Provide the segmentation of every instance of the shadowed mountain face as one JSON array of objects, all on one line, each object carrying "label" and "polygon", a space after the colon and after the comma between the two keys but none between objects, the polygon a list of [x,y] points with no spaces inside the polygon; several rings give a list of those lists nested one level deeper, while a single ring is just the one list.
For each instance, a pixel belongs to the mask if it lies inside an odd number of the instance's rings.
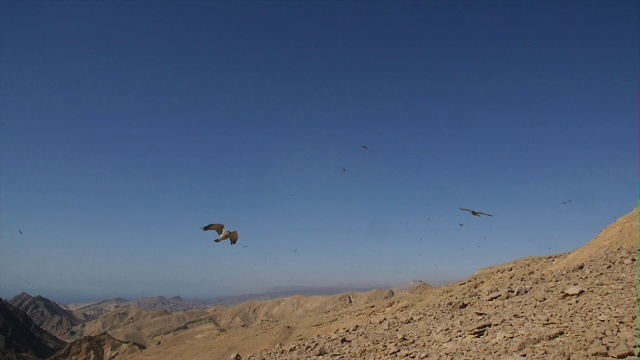
[{"label": "shadowed mountain face", "polygon": [[65,342],[48,333],[35,324],[27,314],[3,299],[0,299],[0,358],[5,359],[38,359],[47,358],[57,351],[63,348],[66,344]]},{"label": "shadowed mountain face", "polygon": [[68,345],[62,350],[53,355],[49,360],[85,359],[101,360],[104,359],[115,359],[121,357],[138,353],[145,347],[132,342],[125,342],[117,340],[106,333],[96,336],[86,336],[74,341]]},{"label": "shadowed mountain face", "polygon": [[76,317],[71,311],[63,308],[56,303],[46,298],[39,296],[33,297],[28,294],[23,292],[10,300],[11,304],[23,311],[39,326],[46,331],[62,339],[71,339],[75,334],[73,328],[81,323],[81,320]]}]

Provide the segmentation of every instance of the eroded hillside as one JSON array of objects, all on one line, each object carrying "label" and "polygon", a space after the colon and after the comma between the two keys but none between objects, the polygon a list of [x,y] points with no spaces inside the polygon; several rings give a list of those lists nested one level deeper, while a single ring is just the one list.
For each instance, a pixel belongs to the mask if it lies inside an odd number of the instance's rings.
[{"label": "eroded hillside", "polygon": [[85,327],[85,334],[107,332],[118,340],[138,343],[146,349],[119,354],[116,359],[228,359],[236,353],[246,359],[364,358],[369,359],[407,358],[426,359],[583,359],[636,358],[637,350],[637,222],[637,209],[603,231],[585,246],[571,253],[537,258],[531,257],[484,269],[465,281],[438,288],[422,285],[413,290],[394,293],[388,290],[319,297],[293,297],[269,301],[253,301],[230,307],[216,307],[208,310],[177,313],[162,311],[149,312],[129,308],[115,309]]}]

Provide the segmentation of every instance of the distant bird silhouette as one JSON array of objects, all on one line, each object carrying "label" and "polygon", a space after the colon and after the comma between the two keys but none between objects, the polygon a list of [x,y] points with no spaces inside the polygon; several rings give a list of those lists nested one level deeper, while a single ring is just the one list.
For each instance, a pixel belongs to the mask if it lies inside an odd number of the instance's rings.
[{"label": "distant bird silhouette", "polygon": [[363,148],[361,149],[368,150],[368,147],[365,145],[364,145],[360,147]]},{"label": "distant bird silhouette", "polygon": [[570,200],[566,201],[565,201],[560,204],[564,204],[563,205],[568,203],[572,201]]},{"label": "distant bird silhouette", "polygon": [[492,216],[491,214],[486,213],[478,211],[476,211],[464,208],[460,208],[460,210],[471,212],[472,215],[480,217],[481,215]]},{"label": "distant bird silhouette", "polygon": [[343,173],[344,171],[346,174],[347,170],[344,166],[342,169],[343,169]]},{"label": "distant bird silhouette", "polygon": [[219,235],[218,239],[214,240],[216,243],[225,240],[229,239],[232,246],[237,243],[239,237],[237,231],[232,231],[230,232],[226,230],[224,224],[210,224],[202,228],[204,231],[211,230],[215,230]]},{"label": "distant bird silhouette", "polygon": [[462,227],[465,225],[463,223],[459,223],[459,226]]},{"label": "distant bird silhouette", "polygon": [[21,230],[19,228],[19,233],[22,235],[23,234]]}]

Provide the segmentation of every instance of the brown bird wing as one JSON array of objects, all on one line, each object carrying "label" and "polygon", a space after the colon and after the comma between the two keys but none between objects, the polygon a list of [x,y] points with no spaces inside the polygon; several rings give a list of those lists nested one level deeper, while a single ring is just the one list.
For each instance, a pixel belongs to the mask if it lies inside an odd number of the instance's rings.
[{"label": "brown bird wing", "polygon": [[204,227],[203,228],[204,231],[210,230],[214,230],[220,235],[223,233],[224,229],[224,225],[222,224],[210,224]]},{"label": "brown bird wing", "polygon": [[228,238],[230,239],[231,245],[235,245],[239,238],[238,232],[237,231],[233,231],[228,233]]},{"label": "brown bird wing", "polygon": [[460,208],[460,210],[472,212],[473,210],[468,209],[464,208]]},{"label": "brown bird wing", "polygon": [[487,213],[476,211],[477,214],[491,216],[493,215]]}]

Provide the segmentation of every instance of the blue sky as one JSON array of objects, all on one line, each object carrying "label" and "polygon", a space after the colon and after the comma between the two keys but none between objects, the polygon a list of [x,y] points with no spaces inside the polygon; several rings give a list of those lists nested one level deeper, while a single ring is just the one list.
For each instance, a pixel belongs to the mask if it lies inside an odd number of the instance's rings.
[{"label": "blue sky", "polygon": [[[570,251],[585,244],[607,225],[633,209],[637,200],[637,104],[640,55],[640,4],[636,1],[572,2],[555,1],[345,2],[330,1],[286,2],[3,1],[0,5],[0,197],[0,297],[11,297],[23,291],[65,301],[116,297],[172,296],[207,297],[262,291],[273,286],[388,285],[419,279],[432,283],[467,278],[480,268],[530,256],[539,256]],[[241,234],[237,246],[213,243],[214,235],[200,227],[218,221]],[[489,212],[493,217],[475,218],[459,207]]]}]

